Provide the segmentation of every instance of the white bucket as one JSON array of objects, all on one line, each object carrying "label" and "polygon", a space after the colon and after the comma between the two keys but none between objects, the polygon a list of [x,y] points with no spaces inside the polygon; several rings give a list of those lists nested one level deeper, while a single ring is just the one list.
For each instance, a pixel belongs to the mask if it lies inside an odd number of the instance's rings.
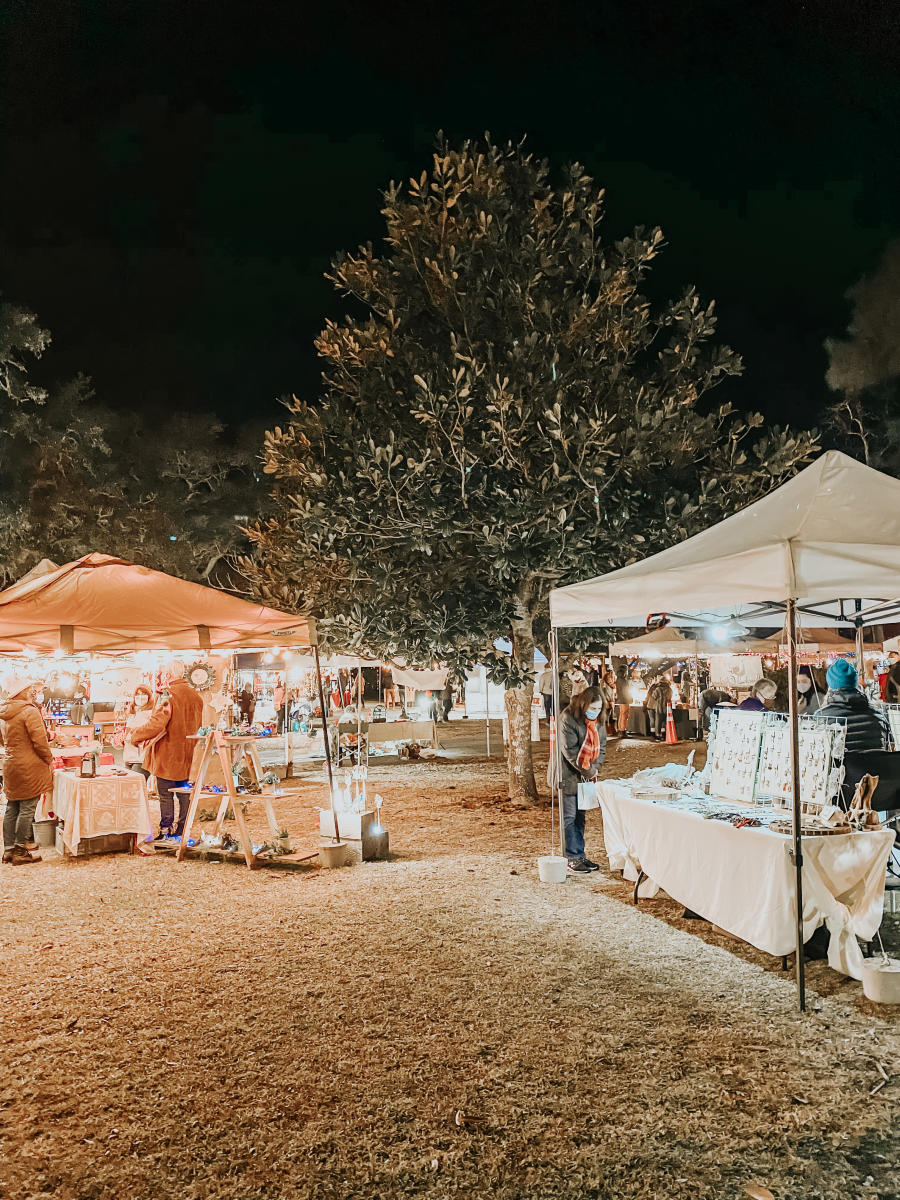
[{"label": "white bucket", "polygon": [[348,860],[349,848],[346,842],[321,843],[319,849],[319,858],[321,866],[327,868],[335,868],[345,866]]},{"label": "white bucket", "polygon": [[900,1005],[900,960],[892,959],[886,960],[880,956],[864,960],[862,971],[862,983],[865,996],[876,1003]]},{"label": "white bucket", "polygon": [[57,818],[50,819],[37,820],[33,822],[33,829],[34,839],[39,846],[47,848],[55,846],[56,834]]},{"label": "white bucket", "polygon": [[540,881],[544,883],[565,883],[567,876],[567,858],[554,855],[538,857],[538,868]]}]

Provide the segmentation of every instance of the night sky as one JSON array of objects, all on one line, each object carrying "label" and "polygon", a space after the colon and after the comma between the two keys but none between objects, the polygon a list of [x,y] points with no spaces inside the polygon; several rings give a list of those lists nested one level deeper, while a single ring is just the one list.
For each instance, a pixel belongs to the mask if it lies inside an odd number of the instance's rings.
[{"label": "night sky", "polygon": [[732,2],[511,4],[494,2],[301,5],[189,0],[0,0],[2,89],[0,189],[0,292],[36,311],[55,339],[41,369],[48,381],[84,370],[94,378],[99,400],[113,407],[213,409],[229,421],[278,415],[278,395],[314,392],[319,371],[311,338],[344,307],[321,276],[335,251],[381,237],[380,192],[392,178],[421,172],[438,128],[455,137],[528,135],[533,151],[557,161],[576,158],[607,188],[610,238],[638,224],[661,224],[669,242],[652,284],[663,295],[691,282],[720,305],[720,335],[744,355],[746,373],[717,394],[780,421],[813,422],[826,401],[824,338],[841,334],[848,318],[845,290],[875,264],[886,242],[898,235],[900,80],[896,3],[784,1],[746,5]]}]

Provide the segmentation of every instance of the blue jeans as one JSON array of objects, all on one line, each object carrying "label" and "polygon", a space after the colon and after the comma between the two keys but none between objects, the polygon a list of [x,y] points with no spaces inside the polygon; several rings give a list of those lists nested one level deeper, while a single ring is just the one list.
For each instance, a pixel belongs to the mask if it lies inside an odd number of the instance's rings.
[{"label": "blue jeans", "polygon": [[[188,780],[168,780],[157,776],[157,787],[160,803],[160,827],[172,830],[174,821],[174,797],[171,789],[187,786]],[[178,806],[178,822],[174,829],[174,833],[178,836],[182,835],[190,800],[190,795],[179,795]]]},{"label": "blue jeans", "polygon": [[577,795],[564,793],[562,798],[566,857],[570,859],[583,859],[585,855],[584,833],[585,823],[585,810],[578,810]]}]

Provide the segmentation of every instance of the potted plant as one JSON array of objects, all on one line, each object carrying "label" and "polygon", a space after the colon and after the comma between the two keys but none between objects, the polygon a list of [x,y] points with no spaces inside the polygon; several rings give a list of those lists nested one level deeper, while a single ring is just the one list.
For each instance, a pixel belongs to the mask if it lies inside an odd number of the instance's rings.
[{"label": "potted plant", "polygon": [[290,839],[289,833],[286,829],[282,829],[279,833],[277,839],[277,847],[280,853],[286,854],[291,852]]}]

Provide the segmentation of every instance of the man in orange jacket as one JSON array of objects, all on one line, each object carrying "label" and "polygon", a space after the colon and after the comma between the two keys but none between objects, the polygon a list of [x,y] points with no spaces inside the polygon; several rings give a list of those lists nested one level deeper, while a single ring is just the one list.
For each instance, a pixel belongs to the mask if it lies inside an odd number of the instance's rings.
[{"label": "man in orange jacket", "polygon": [[144,762],[145,768],[156,777],[160,803],[160,837],[182,836],[189,800],[187,796],[179,797],[178,823],[174,824],[174,788],[184,787],[188,783],[195,742],[189,739],[198,732],[202,720],[203,704],[199,693],[184,680],[184,665],[173,661],[164,671],[167,695],[147,723],[133,732],[132,741],[137,745],[150,743]]}]

